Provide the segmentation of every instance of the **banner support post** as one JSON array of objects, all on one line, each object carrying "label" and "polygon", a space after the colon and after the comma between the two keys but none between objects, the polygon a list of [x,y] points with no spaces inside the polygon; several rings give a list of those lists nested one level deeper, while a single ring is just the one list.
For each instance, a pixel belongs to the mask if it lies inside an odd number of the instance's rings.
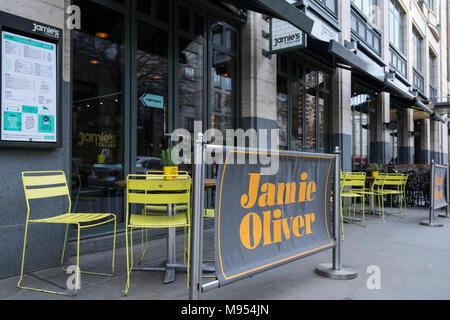
[{"label": "banner support post", "polygon": [[336,244],[332,252],[332,263],[324,263],[317,266],[315,270],[316,273],[324,277],[339,280],[347,280],[354,279],[358,276],[358,272],[354,269],[350,267],[342,265],[341,260],[341,239],[340,220],[341,216],[340,207],[340,149],[337,145],[335,148],[335,176],[333,196],[334,214],[334,233]]},{"label": "banner support post", "polygon": [[450,192],[449,194],[450,188],[450,184],[449,186],[450,180],[449,176],[450,172],[449,169],[449,165],[447,162],[446,167],[447,167],[446,180],[446,198],[447,202],[446,213],[444,214],[439,214],[438,217],[449,218],[450,218]]},{"label": "banner support post", "polygon": [[203,159],[203,134],[200,132],[194,141],[194,150],[193,191],[193,208],[191,222],[191,241],[190,274],[189,299],[192,300],[198,300],[201,296],[202,286],[201,282],[202,276],[202,253],[203,231],[203,202],[204,198],[203,194],[204,190],[203,186],[204,182],[205,165]]},{"label": "banner support post", "polygon": [[433,159],[432,158],[431,165],[431,174],[430,189],[429,194],[430,192],[430,204],[429,215],[429,219],[420,222],[420,225],[432,227],[443,227],[443,223],[437,223],[435,222],[434,213],[434,195],[435,175],[435,163]]}]

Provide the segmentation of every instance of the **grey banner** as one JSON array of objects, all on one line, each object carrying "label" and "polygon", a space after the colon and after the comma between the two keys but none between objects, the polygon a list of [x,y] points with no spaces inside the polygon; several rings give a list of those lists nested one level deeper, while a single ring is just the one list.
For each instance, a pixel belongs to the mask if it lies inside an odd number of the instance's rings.
[{"label": "grey banner", "polygon": [[447,167],[445,166],[434,164],[434,173],[433,186],[434,190],[433,209],[438,209],[447,206],[446,182],[447,180]]},{"label": "grey banner", "polygon": [[335,156],[331,155],[322,155],[302,154],[279,151],[279,172],[275,175],[262,175],[260,164],[230,164],[230,159],[238,153],[249,153],[245,151],[227,150],[225,164],[220,165],[217,177],[215,235],[215,252],[216,274],[221,286],[269,269],[335,246],[333,231],[333,212],[330,200],[334,179]]}]

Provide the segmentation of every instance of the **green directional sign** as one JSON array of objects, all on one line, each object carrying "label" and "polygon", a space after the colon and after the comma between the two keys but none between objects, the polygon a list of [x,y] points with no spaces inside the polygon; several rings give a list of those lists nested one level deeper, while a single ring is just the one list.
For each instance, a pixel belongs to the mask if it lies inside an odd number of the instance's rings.
[{"label": "green directional sign", "polygon": [[164,97],[162,96],[146,93],[142,95],[139,100],[142,102],[144,106],[149,107],[161,109],[164,109]]}]

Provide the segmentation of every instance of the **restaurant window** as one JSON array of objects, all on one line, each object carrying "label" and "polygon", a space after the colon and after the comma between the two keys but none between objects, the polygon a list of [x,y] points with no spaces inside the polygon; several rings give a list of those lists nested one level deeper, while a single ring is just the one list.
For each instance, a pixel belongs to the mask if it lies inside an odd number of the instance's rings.
[{"label": "restaurant window", "polygon": [[333,16],[337,17],[337,0],[314,0],[318,3],[328,11],[333,14]]},{"label": "restaurant window", "polygon": [[236,98],[237,94],[236,90],[237,84],[237,31],[229,25],[222,22],[213,22],[211,26],[212,50],[211,72],[213,81],[212,92],[212,101],[210,121],[210,127],[220,130],[223,134],[228,129],[235,129],[236,124],[237,106]]},{"label": "restaurant window", "polygon": [[119,221],[123,216],[123,195],[122,190],[116,188],[114,182],[124,177],[124,93],[124,15],[100,6],[91,1],[83,0],[75,0],[74,4],[80,6],[83,13],[82,29],[72,31],[73,61],[73,70],[72,143],[72,184],[73,212],[92,212],[101,209],[105,211],[118,213]]},{"label": "restaurant window", "polygon": [[370,24],[375,25],[377,24],[377,0],[351,0],[352,4],[365,16],[367,20]]},{"label": "restaurant window", "polygon": [[351,99],[352,115],[352,171],[361,171],[364,169],[364,165],[369,163],[370,151],[370,113],[376,100],[370,94],[355,92]]},{"label": "restaurant window", "polygon": [[137,148],[136,173],[144,173],[149,170],[157,170],[161,169],[159,161],[160,155],[164,145],[164,139],[167,132],[168,104],[168,42],[167,32],[143,22],[139,21],[137,27],[137,40],[136,65],[137,74],[136,85],[137,117]]},{"label": "restaurant window", "polygon": [[427,0],[427,2],[429,10],[434,12],[436,11],[435,8],[435,0]]},{"label": "restaurant window", "polygon": [[415,69],[419,72],[422,72],[422,39],[418,32],[414,27],[413,29],[412,35],[413,55],[413,65]]},{"label": "restaurant window", "polygon": [[277,125],[280,131],[280,149],[288,149],[297,151],[314,152],[330,152],[330,98],[331,92],[330,75],[317,69],[307,68],[296,59],[292,59],[284,55],[278,55],[277,94]]},{"label": "restaurant window", "polygon": [[437,69],[436,63],[437,59],[435,55],[430,50],[429,57],[429,94],[430,100],[436,102],[437,94],[437,89],[436,82],[437,84],[436,77],[436,67]]},{"label": "restaurant window", "polygon": [[[74,0],[72,4],[80,6],[83,16],[81,29],[72,31],[73,66],[72,83],[73,110],[72,115],[72,139],[74,212],[94,212],[99,209],[117,213],[119,222],[123,220],[123,189],[115,181],[122,180],[129,174],[161,169],[161,151],[169,146],[169,133],[178,128],[185,129],[193,133],[195,120],[203,121],[205,130],[212,127],[222,130],[237,127],[239,102],[240,63],[239,33],[236,28],[209,13],[180,0],[121,0],[121,6],[109,0],[96,1],[84,0]],[[181,166],[182,170],[190,170],[190,165]]]},{"label": "restaurant window", "polygon": [[389,7],[389,26],[390,42],[396,49],[402,53],[405,53],[404,46],[404,13],[400,7],[396,0],[390,0]]}]

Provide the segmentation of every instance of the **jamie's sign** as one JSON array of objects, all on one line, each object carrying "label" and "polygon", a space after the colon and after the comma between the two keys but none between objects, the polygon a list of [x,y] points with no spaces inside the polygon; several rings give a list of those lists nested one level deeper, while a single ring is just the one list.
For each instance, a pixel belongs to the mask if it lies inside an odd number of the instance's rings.
[{"label": "jamie's sign", "polygon": [[280,265],[335,246],[332,230],[333,226],[333,214],[330,199],[334,178],[335,157],[326,155],[302,155],[288,152],[279,154],[279,172],[275,175],[261,175],[261,165],[253,164],[229,164],[229,159],[239,153],[248,153],[248,151],[228,150],[224,164],[219,167],[216,200],[216,273],[221,286]]}]

